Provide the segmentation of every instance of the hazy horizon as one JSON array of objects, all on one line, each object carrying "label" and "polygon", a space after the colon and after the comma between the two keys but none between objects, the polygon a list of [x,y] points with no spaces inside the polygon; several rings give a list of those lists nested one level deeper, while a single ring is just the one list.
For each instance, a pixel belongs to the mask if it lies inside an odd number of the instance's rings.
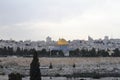
[{"label": "hazy horizon", "polygon": [[33,0],[19,0],[21,1],[15,0],[0,0],[0,39],[8,39],[12,38],[14,40],[45,40],[46,37],[49,36],[53,38],[53,40],[57,40],[60,38],[64,38],[67,40],[80,39],[84,39],[86,40],[88,36],[90,36],[94,39],[104,38],[104,36],[108,36],[111,38],[120,38],[120,14],[120,4],[119,6],[120,2],[119,0],[59,0]]}]

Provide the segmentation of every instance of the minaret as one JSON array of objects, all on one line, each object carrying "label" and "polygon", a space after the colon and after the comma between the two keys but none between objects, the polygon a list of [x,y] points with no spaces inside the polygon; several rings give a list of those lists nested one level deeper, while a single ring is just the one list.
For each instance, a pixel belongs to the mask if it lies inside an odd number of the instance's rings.
[{"label": "minaret", "polygon": [[52,41],[51,37],[48,36],[46,39],[46,42],[51,42]]}]

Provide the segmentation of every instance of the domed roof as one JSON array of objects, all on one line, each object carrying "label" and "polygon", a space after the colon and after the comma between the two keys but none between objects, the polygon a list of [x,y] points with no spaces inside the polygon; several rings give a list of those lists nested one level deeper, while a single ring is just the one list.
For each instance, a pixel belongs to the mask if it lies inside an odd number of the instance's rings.
[{"label": "domed roof", "polygon": [[65,39],[61,38],[63,39],[59,39],[57,42],[57,45],[64,46],[64,45],[68,45],[68,43]]}]

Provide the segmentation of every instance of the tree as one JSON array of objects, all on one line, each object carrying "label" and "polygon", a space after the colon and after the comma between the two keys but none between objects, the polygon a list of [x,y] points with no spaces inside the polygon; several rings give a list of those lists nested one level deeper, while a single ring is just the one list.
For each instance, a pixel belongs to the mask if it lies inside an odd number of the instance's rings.
[{"label": "tree", "polygon": [[80,52],[79,49],[77,49],[69,51],[70,56],[73,57],[74,56],[75,57],[79,57],[80,56]]},{"label": "tree", "polygon": [[13,48],[9,47],[8,46],[7,51],[9,54],[7,55],[14,55]]},{"label": "tree", "polygon": [[89,57],[88,52],[89,54],[88,50],[83,48],[83,49],[80,50],[80,56],[83,57]]},{"label": "tree", "polygon": [[20,47],[17,47],[16,54],[14,55],[21,55],[21,51]]},{"label": "tree", "polygon": [[74,69],[76,66],[74,62],[73,67]]},{"label": "tree", "polygon": [[44,56],[49,56],[49,52],[46,51],[46,49],[42,49],[39,53],[39,55],[43,57]]},{"label": "tree", "polygon": [[10,74],[9,74],[8,78],[9,76],[9,80],[22,80],[22,75],[18,73],[12,73]]},{"label": "tree", "polygon": [[118,48],[117,47],[114,51],[113,49],[114,52],[113,56],[116,57],[120,57],[120,52]]},{"label": "tree", "polygon": [[98,50],[97,55],[97,56],[102,57],[109,57],[109,55],[108,51],[102,50]]},{"label": "tree", "polygon": [[62,57],[64,57],[64,54],[62,50],[59,50],[61,51],[57,51],[59,52],[59,56]]},{"label": "tree", "polygon": [[92,48],[89,52],[89,56],[92,57],[96,57],[97,55],[96,56],[96,52],[95,48]]},{"label": "tree", "polygon": [[30,80],[41,80],[41,74],[40,70],[39,66],[40,68],[38,56],[36,51],[34,51],[33,58],[33,59],[30,65]]},{"label": "tree", "polygon": [[51,62],[49,68],[49,69],[53,69],[53,66]]}]

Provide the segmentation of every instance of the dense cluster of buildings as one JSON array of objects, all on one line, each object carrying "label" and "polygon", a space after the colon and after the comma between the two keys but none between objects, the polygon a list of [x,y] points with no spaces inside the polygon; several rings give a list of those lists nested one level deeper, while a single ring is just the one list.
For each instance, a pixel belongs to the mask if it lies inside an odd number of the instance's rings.
[{"label": "dense cluster of buildings", "polygon": [[117,48],[120,49],[120,39],[109,39],[109,37],[107,36],[104,37],[104,39],[99,39],[95,40],[92,38],[88,36],[88,40],[80,40],[66,41],[66,40],[62,38],[57,41],[53,41],[51,37],[47,37],[46,40],[47,41],[33,41],[29,40],[23,41],[7,40],[0,40],[0,48],[8,47],[12,47],[14,51],[15,50],[19,47],[21,49],[29,49],[27,50],[32,49],[39,50],[46,49],[47,51],[50,50],[62,50],[65,54],[66,56],[70,54],[69,53],[68,54],[69,50],[81,49],[79,50],[83,49],[92,50],[90,49],[95,48],[96,50],[100,49],[98,50],[113,50]]}]

